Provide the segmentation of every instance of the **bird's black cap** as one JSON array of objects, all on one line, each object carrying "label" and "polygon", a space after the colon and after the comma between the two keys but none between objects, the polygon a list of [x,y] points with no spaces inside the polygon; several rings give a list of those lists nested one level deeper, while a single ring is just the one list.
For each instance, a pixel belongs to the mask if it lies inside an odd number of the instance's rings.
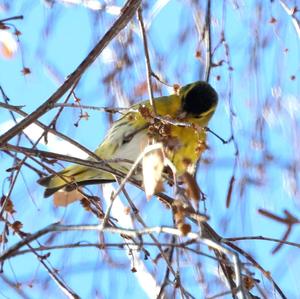
[{"label": "bird's black cap", "polygon": [[181,98],[182,112],[195,116],[199,116],[204,113],[207,112],[217,105],[218,97],[217,93],[207,82],[201,81],[195,82],[182,87],[180,90],[179,94]]}]

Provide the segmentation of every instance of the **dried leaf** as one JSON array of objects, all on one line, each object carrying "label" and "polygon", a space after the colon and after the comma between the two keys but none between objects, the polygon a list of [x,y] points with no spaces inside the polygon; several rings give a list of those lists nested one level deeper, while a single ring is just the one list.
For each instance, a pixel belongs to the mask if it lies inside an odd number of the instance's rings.
[{"label": "dried leaf", "polygon": [[255,285],[255,281],[251,276],[247,275],[243,278],[243,281],[246,289],[249,290],[251,290]]},{"label": "dried leaf", "polygon": [[184,212],[182,208],[181,210],[179,209],[178,208],[174,214],[174,220],[176,224],[179,224],[184,222],[185,213]]},{"label": "dried leaf", "polygon": [[81,193],[76,189],[68,192],[60,190],[54,194],[53,199],[54,205],[57,207],[64,207],[76,201],[82,197]]},{"label": "dried leaf", "polygon": [[277,19],[275,17],[271,17],[271,19],[269,21],[270,24],[273,24],[277,23]]},{"label": "dried leaf", "polygon": [[139,113],[141,114],[143,118],[147,119],[151,119],[153,118],[152,113],[150,109],[144,105],[140,105],[138,109]]},{"label": "dried leaf", "polygon": [[180,85],[178,84],[174,84],[173,87],[175,93],[178,94],[180,89]]},{"label": "dried leaf", "polygon": [[6,197],[4,194],[1,198],[0,203],[2,207],[5,202],[5,206],[4,210],[9,213],[12,214],[16,212],[14,209],[14,205],[11,199]]},{"label": "dried leaf", "polygon": [[178,229],[179,229],[183,236],[185,236],[191,231],[191,227],[190,225],[185,223],[182,223],[178,225]]},{"label": "dried leaf", "polygon": [[13,34],[10,32],[6,30],[0,30],[0,51],[1,55],[5,58],[10,59],[13,57],[17,50],[18,46],[17,42]]},{"label": "dried leaf", "polygon": [[6,30],[10,29],[10,27],[1,22],[0,23],[0,30]]},{"label": "dried leaf", "polygon": [[200,155],[205,151],[209,148],[208,147],[206,143],[204,143],[206,142],[200,139],[202,138],[199,138],[196,149],[196,152]]},{"label": "dried leaf", "polygon": [[15,29],[14,35],[17,36],[21,36],[22,35],[21,31],[20,31],[17,29]]},{"label": "dried leaf", "polygon": [[130,213],[130,207],[124,207],[124,211],[125,215],[129,215]]},{"label": "dried leaf", "polygon": [[185,209],[181,200],[175,200],[172,205],[173,215],[177,228],[179,229],[182,234],[182,235],[186,236],[191,230],[191,226],[190,225],[185,223],[185,215],[186,217]]},{"label": "dried leaf", "polygon": [[14,233],[19,232],[23,226],[22,222],[18,221],[16,221],[12,224],[12,228],[14,231]]},{"label": "dried leaf", "polygon": [[230,180],[229,186],[226,199],[226,208],[229,208],[231,200],[233,188],[235,180],[235,178],[233,174]]},{"label": "dried leaf", "polygon": [[21,72],[22,72],[24,76],[31,74],[31,72],[30,68],[26,67],[24,67]]},{"label": "dried leaf", "polygon": [[86,211],[91,211],[91,208],[90,201],[85,198],[83,198],[80,200],[81,204]]},{"label": "dried leaf", "polygon": [[81,119],[88,120],[90,116],[89,115],[87,112],[85,112],[81,114],[80,117]]},{"label": "dried leaf", "polygon": [[182,175],[183,182],[187,185],[187,193],[188,197],[192,198],[193,200],[198,201],[200,200],[200,196],[201,192],[199,187],[195,179],[190,173],[186,172]]},{"label": "dried leaf", "polygon": [[157,149],[152,151],[144,156],[142,163],[143,173],[143,180],[146,196],[148,200],[150,199],[152,195],[163,190],[163,184],[161,179],[164,166],[164,158],[161,149]]},{"label": "dried leaf", "polygon": [[199,50],[198,49],[195,53],[195,58],[200,59],[202,58],[201,51]]}]

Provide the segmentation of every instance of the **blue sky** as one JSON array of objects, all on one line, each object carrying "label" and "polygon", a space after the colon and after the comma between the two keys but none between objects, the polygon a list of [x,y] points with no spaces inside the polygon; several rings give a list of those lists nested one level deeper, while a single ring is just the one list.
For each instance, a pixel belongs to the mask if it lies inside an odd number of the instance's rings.
[{"label": "blue sky", "polygon": [[[230,63],[234,70],[230,71],[225,61],[222,66],[212,69],[211,83],[219,93],[219,105],[209,127],[226,139],[231,135],[230,125],[229,94],[233,93],[231,99],[235,115],[232,119],[234,133],[239,149],[239,159],[231,205],[228,209],[224,206],[234,160],[234,148],[232,143],[224,145],[210,134],[208,139],[209,149],[202,158],[212,160],[210,164],[201,163],[197,177],[201,189],[207,194],[206,209],[211,218],[210,223],[218,233],[227,237],[257,235],[281,238],[286,227],[258,214],[257,209],[262,208],[280,216],[285,208],[297,216],[299,212],[299,190],[293,191],[293,185],[299,184],[299,178],[292,179],[291,168],[299,162],[299,77],[300,54],[299,39],[291,20],[279,3],[249,1],[232,1],[239,4],[238,8],[230,1],[226,2],[226,16],[224,31],[230,54]],[[104,11],[93,11],[80,5],[67,5],[59,1],[51,8],[43,2],[19,0],[0,6],[0,19],[20,14],[24,15],[24,20],[11,22],[22,32],[20,48],[15,56],[9,60],[0,58],[0,83],[13,105],[25,105],[24,110],[30,113],[51,95],[69,74],[74,70],[112,23],[116,16]],[[149,0],[149,7],[144,13],[145,22],[151,20],[148,35],[152,67],[164,79],[171,83],[185,84],[203,78],[204,63],[195,57],[195,51],[204,51],[196,25],[197,15],[193,14],[194,9],[184,1],[157,1],[156,7]],[[128,28],[120,35],[86,72],[76,89],[76,96],[80,98],[83,104],[101,106],[121,106],[147,98],[147,93],[137,96],[134,89],[145,80],[145,67],[142,44],[139,34],[137,20],[129,26],[133,33],[133,44],[127,48],[122,47],[122,40],[128,36]],[[84,249],[54,250],[49,259],[54,268],[59,268],[67,283],[84,298],[96,297],[98,292],[100,298],[123,298],[124,294],[131,294],[133,298],[142,298],[146,296],[135,274],[130,272],[130,263],[124,250],[114,249],[109,251],[114,263],[123,263],[120,267],[110,264],[103,253],[94,248]],[[79,203],[75,203],[66,208],[54,208],[51,199],[42,199],[43,190],[36,182],[36,174],[24,168],[11,196],[17,211],[15,218],[23,223],[25,232],[34,232],[55,221],[61,221],[66,224],[95,223],[96,219],[82,209]],[[297,281],[299,265],[298,250],[287,246],[274,256],[270,254],[275,244],[261,241],[243,241],[238,244],[257,259],[271,273],[290,299],[300,296]],[[51,298],[63,298],[62,294],[32,254],[22,257],[16,258],[5,264],[4,272],[10,280],[22,283],[22,290],[32,298],[38,298],[42,295]],[[67,108],[57,123],[57,128],[92,150],[96,148],[109,126],[107,114],[88,110],[89,120],[81,120],[78,127],[73,127],[79,116],[79,111]],[[146,202],[142,192],[128,187],[147,224],[151,226],[171,224],[171,213],[165,210],[156,199]],[[183,284],[191,284],[190,291],[198,298],[202,298],[202,291],[195,281],[195,270],[187,261],[196,261],[195,257],[186,256],[182,264]],[[116,77],[118,87],[106,85],[103,80],[113,69],[116,62],[126,52],[133,62],[131,67],[124,67]],[[222,7],[215,2],[212,7],[212,44],[214,48],[219,41],[222,29]],[[82,241],[97,242],[99,238],[96,233],[81,232],[76,234],[66,233],[57,236],[54,244]],[[216,269],[206,258],[200,258],[211,286],[209,295],[217,294]],[[12,160],[1,153],[0,182],[4,194],[9,190],[5,169],[11,167]],[[150,261],[145,264],[149,271],[161,281],[164,267],[162,261],[155,266]],[[9,290],[4,282],[0,280],[0,298],[21,298],[15,291]],[[7,111],[0,109],[0,128],[3,132],[11,119]],[[214,61],[226,60],[225,49],[222,45],[215,53]],[[40,145],[41,149],[62,151],[55,138],[51,146]],[[31,74],[24,77],[21,73],[23,60],[25,66],[30,68]],[[46,123],[53,118],[55,110],[40,118]],[[272,289],[268,282],[257,272],[256,277],[263,281],[262,286]],[[296,226],[289,239],[296,242],[299,238]],[[160,3],[163,7],[152,21],[151,17]],[[19,239],[11,235],[7,247]],[[263,159],[267,153],[274,158],[268,163]],[[107,236],[107,240],[118,242],[120,238]],[[162,86],[162,94],[167,94],[171,90]],[[42,280],[49,281],[45,292]],[[273,24],[269,22],[273,15],[277,22]],[[32,279],[33,289],[27,287]],[[157,252],[151,249],[153,259]]]}]

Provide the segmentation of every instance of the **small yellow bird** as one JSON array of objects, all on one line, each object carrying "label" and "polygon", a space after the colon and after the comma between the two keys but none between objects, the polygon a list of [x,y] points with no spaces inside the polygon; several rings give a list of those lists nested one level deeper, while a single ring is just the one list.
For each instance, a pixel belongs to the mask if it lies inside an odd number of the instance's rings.
[{"label": "small yellow bird", "polygon": [[[218,96],[215,90],[207,83],[203,81],[199,81],[183,86],[177,93],[167,96],[159,97],[154,99],[155,106],[157,115],[154,115],[152,107],[149,100],[133,105],[120,119],[113,123],[104,140],[95,151],[95,154],[104,160],[125,159],[134,162],[139,155],[149,143],[149,140],[162,143],[166,157],[171,161],[176,168],[176,174],[181,175],[187,171],[193,174],[197,162],[205,148],[206,133],[203,128],[207,125],[216,108],[218,100]],[[58,175],[52,175],[40,179],[38,183],[46,187],[44,194],[45,198],[65,187],[66,191],[74,190],[77,186],[98,183],[105,183],[115,181],[114,177],[111,173],[85,166],[79,165],[71,165],[58,173]],[[110,167],[126,174],[133,164],[126,162],[113,162],[109,163]]]}]

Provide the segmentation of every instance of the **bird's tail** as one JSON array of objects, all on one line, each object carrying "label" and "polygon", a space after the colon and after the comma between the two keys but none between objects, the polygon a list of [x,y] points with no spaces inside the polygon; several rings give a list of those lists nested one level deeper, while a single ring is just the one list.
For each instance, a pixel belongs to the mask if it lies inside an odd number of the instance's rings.
[{"label": "bird's tail", "polygon": [[46,188],[44,193],[44,197],[48,197],[50,196],[59,190],[63,188],[67,191],[75,190],[78,186],[83,185],[93,184],[98,182],[99,183],[111,182],[114,181],[114,177],[109,173],[98,170],[88,167],[80,165],[72,165],[54,175],[47,176],[42,178],[38,180],[38,183]]}]

